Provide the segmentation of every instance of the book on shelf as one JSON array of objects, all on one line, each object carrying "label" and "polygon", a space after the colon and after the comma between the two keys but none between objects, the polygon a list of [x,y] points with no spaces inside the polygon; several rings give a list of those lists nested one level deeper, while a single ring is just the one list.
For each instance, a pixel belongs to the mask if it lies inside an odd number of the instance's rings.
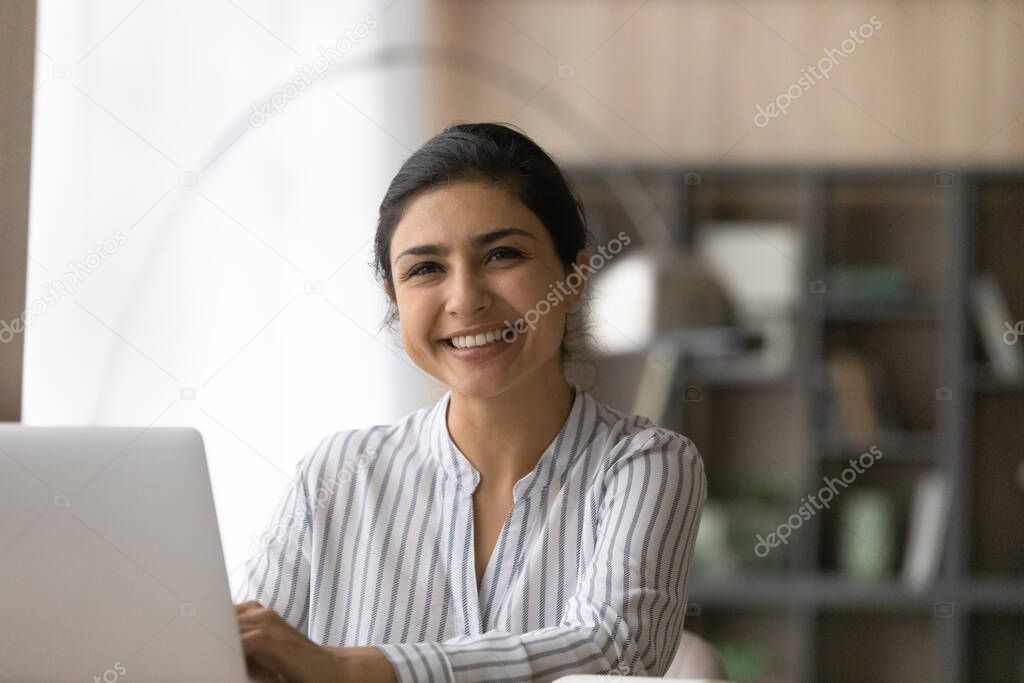
[{"label": "book on shelf", "polygon": [[855,443],[868,443],[882,431],[897,426],[892,416],[893,409],[885,371],[879,363],[859,353],[849,350],[841,349],[830,353],[827,364],[829,386],[827,420],[828,433],[839,435]]},{"label": "book on shelf", "polygon": [[949,477],[940,470],[931,470],[922,475],[915,485],[909,518],[903,570],[903,579],[908,586],[916,590],[924,589],[931,585],[938,577],[948,524],[951,495]]},{"label": "book on shelf", "polygon": [[971,292],[974,317],[980,338],[992,370],[997,379],[1004,381],[1018,381],[1024,378],[1024,339],[1019,339],[1017,322],[1013,320],[1002,291],[995,277],[989,273],[982,273],[977,276],[972,284]]},{"label": "book on shelf", "polygon": [[826,276],[829,297],[834,301],[870,304],[905,304],[913,301],[915,292],[910,276],[905,269],[893,266],[881,265],[839,265],[829,269]]},{"label": "book on shelf", "polygon": [[841,503],[838,534],[838,553],[837,564],[840,571],[851,578],[865,581],[880,580],[892,574],[896,552],[895,515],[894,505],[889,495],[881,490],[857,490],[846,494]]}]

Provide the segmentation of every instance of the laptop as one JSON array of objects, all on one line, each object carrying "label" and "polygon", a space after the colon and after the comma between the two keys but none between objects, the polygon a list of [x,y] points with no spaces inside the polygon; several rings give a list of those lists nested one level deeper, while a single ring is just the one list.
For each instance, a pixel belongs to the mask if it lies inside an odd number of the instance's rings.
[{"label": "laptop", "polygon": [[0,681],[237,681],[248,680],[230,593],[202,439],[197,430],[183,428],[39,427],[0,423]]}]

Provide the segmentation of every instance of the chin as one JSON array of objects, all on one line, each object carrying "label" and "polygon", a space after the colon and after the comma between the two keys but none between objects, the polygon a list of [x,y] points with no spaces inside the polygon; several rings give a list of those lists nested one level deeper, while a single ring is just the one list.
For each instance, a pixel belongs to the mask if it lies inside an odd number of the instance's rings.
[{"label": "chin", "polygon": [[453,393],[457,393],[468,398],[488,399],[498,396],[508,390],[515,383],[505,378],[493,376],[489,373],[477,373],[473,376],[464,378],[460,380],[456,379],[447,383]]}]

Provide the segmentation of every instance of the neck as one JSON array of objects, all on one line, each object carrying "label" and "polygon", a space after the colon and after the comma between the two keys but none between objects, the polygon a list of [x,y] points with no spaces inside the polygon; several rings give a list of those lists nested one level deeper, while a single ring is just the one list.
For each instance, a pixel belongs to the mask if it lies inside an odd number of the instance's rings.
[{"label": "neck", "polygon": [[548,446],[565,423],[571,410],[574,397],[573,389],[559,369],[555,372],[525,381],[494,397],[470,397],[452,391],[447,414],[447,426],[453,441],[480,474],[480,486],[510,488],[534,468]]}]

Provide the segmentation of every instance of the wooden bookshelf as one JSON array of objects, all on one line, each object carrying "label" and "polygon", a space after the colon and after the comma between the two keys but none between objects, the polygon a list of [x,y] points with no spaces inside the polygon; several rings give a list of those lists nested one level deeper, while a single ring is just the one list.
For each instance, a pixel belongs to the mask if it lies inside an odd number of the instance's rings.
[{"label": "wooden bookshelf", "polygon": [[[785,221],[797,229],[803,243],[802,278],[807,285],[791,321],[797,336],[790,369],[766,382],[731,375],[724,383],[694,367],[689,380],[701,388],[701,400],[681,402],[681,428],[703,450],[711,500],[734,500],[751,489],[749,479],[774,475],[790,484],[779,509],[791,512],[849,459],[875,444],[886,454],[853,485],[883,491],[893,504],[897,542],[892,576],[862,582],[843,575],[836,563],[839,505],[817,513],[792,535],[783,563],[769,565],[748,552],[728,575],[695,575],[686,627],[723,646],[736,660],[741,681],[846,680],[903,681],[1020,680],[1024,675],[1024,492],[1018,484],[1024,451],[1024,382],[999,380],[988,367],[977,339],[969,289],[977,272],[993,273],[1016,321],[1024,317],[1024,170],[951,169],[949,177],[927,168],[752,167],[748,168],[577,168],[569,169],[589,215],[598,243],[624,229],[637,240],[666,230],[684,248],[692,247],[709,224],[718,221]],[[892,422],[870,439],[852,439],[828,427],[826,417],[829,353],[850,348],[879,360],[888,373]],[[949,520],[939,578],[925,589],[913,589],[901,580],[900,569],[914,482],[932,467],[943,471],[953,486]],[[908,275],[914,289],[912,298],[879,302],[836,296],[811,284],[827,280],[836,266],[891,266]],[[600,363],[597,393],[608,400],[629,395],[630,373],[614,358]],[[766,534],[777,522],[765,521]]]}]

